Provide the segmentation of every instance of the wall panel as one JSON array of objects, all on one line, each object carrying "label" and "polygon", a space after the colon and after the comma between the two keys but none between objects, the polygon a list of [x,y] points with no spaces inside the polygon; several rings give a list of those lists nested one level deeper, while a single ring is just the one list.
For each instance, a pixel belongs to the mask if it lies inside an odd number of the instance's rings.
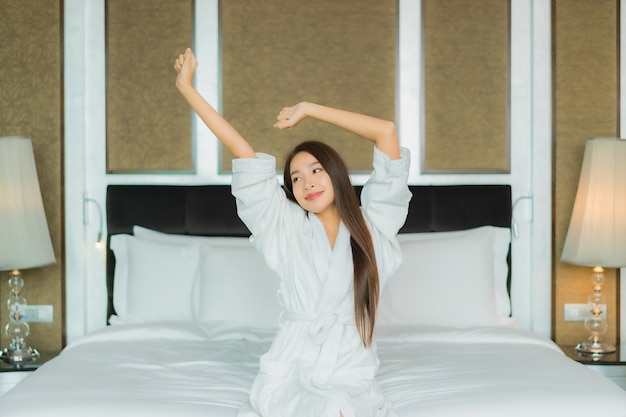
[{"label": "wall panel", "polygon": [[191,130],[191,112],[174,86],[175,74],[173,63],[176,56],[192,45],[193,0],[106,0],[107,99],[107,170],[112,173],[180,171],[193,171],[193,144]]},{"label": "wall panel", "polygon": [[[554,338],[561,344],[577,344],[589,337],[581,322],[564,322],[563,311],[565,303],[586,303],[591,290],[591,268],[571,265],[560,262],[561,255],[574,202],[587,138],[602,136],[616,136],[618,131],[618,66],[619,62],[617,28],[618,2],[614,0],[602,0],[591,2],[583,0],[554,0],[554,37],[554,131],[555,135],[553,244],[554,268]],[[615,271],[608,268],[605,272],[606,282],[603,292],[607,295],[609,329],[606,336],[607,341],[616,342],[616,290]]]},{"label": "wall panel", "polygon": [[[0,136],[31,136],[43,202],[57,263],[47,267],[22,270],[25,285],[23,294],[30,305],[53,305],[54,321],[50,323],[31,323],[31,335],[27,340],[28,344],[41,350],[59,350],[63,342],[63,243],[63,212],[62,103],[61,40],[62,26],[62,10],[60,1],[34,0],[26,2],[11,0],[0,0],[0,40],[0,59],[3,63],[0,72]],[[9,344],[4,332],[4,327],[8,321],[8,313],[6,301],[9,297],[8,273],[2,270],[0,280],[0,346],[5,348]],[[3,240],[11,238],[6,236],[0,236]]]},{"label": "wall panel", "polygon": [[[332,144],[344,157],[350,169],[356,171],[371,170],[372,144],[330,126],[306,120],[293,131],[274,131],[272,126],[280,109],[303,101],[311,101],[368,114],[395,121],[396,26],[397,0],[370,1],[366,0],[351,1],[321,0],[295,3],[291,0],[256,1],[252,0],[238,1],[223,0],[219,2],[222,63],[222,110],[224,115],[251,143],[256,150],[276,155],[282,168],[282,157],[298,142],[311,139],[322,140]],[[226,150],[222,153],[221,166],[224,171],[230,171],[232,155]]]},{"label": "wall panel", "polygon": [[485,0],[478,2],[469,2],[462,0],[423,0],[424,104],[423,171],[428,172],[492,172],[510,172],[509,141],[509,108],[510,10],[509,0]]}]

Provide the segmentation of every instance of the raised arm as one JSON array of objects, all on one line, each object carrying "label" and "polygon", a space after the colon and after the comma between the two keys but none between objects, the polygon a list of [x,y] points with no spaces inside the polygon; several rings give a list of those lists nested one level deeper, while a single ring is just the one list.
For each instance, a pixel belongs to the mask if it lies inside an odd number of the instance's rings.
[{"label": "raised arm", "polygon": [[280,129],[288,129],[293,128],[302,120],[307,117],[314,118],[334,125],[356,134],[375,143],[375,146],[381,151],[388,155],[392,159],[400,159],[400,146],[394,122],[384,120],[370,116],[311,103],[307,102],[302,102],[290,107],[284,107],[280,112],[274,127]]},{"label": "raised arm", "polygon": [[200,94],[194,87],[192,82],[193,76],[198,65],[197,61],[192,51],[188,48],[184,54],[179,55],[175,62],[174,67],[178,73],[176,80],[176,86],[180,92],[201,119],[219,140],[238,158],[252,158],[256,157],[255,153],[250,145],[229,122],[222,117]]}]

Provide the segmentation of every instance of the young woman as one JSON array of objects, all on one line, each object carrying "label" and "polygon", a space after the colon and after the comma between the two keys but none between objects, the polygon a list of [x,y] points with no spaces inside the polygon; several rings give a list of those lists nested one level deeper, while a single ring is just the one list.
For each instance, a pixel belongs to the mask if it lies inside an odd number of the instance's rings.
[{"label": "young woman", "polygon": [[240,409],[239,416],[285,417],[340,417],[393,415],[391,409],[375,380],[378,362],[373,336],[379,294],[386,280],[398,267],[401,255],[395,236],[404,222],[410,197],[407,185],[409,152],[400,147],[394,123],[368,116],[304,102],[281,110],[273,127],[290,130],[307,117],[330,123],[374,142],[374,170],[361,195],[361,208],[354,193],[345,164],[331,147],[320,142],[305,142],[297,146],[286,159],[284,174],[284,190],[277,181],[275,159],[271,156],[255,152],[250,145],[193,87],[192,79],[198,63],[189,48],[175,62],[177,88],[212,132],[234,154],[232,190],[237,202],[238,214],[251,231],[251,242],[264,256],[267,263],[281,278],[280,292],[284,307],[279,329],[270,350],[260,358],[260,370],[251,389],[250,403]]}]

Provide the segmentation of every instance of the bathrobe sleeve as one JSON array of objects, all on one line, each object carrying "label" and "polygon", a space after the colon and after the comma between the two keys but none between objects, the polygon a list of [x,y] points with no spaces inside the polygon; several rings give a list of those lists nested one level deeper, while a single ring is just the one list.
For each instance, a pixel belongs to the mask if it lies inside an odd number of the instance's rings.
[{"label": "bathrobe sleeve", "polygon": [[374,169],[370,177],[364,186],[361,195],[361,204],[363,212],[370,229],[376,252],[380,283],[380,288],[383,288],[387,278],[397,269],[401,262],[401,252],[396,236],[406,219],[409,203],[412,196],[407,186],[410,161],[410,154],[407,148],[401,148],[401,159],[393,160],[387,155],[374,147],[373,165]]},{"label": "bathrobe sleeve", "polygon": [[301,207],[287,198],[276,176],[276,162],[273,156],[261,153],[257,153],[257,158],[242,158],[233,160],[232,192],[236,199],[238,215],[251,232],[250,240],[253,244],[263,255],[266,261],[271,268],[280,274],[283,261],[289,256],[290,244],[294,242],[293,236],[305,236],[311,233],[306,227],[305,212]]}]

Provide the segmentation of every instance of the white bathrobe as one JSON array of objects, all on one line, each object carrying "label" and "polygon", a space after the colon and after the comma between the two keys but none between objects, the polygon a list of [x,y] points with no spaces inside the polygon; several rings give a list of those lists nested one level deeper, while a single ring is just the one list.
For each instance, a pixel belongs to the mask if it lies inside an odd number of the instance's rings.
[{"label": "white bathrobe", "polygon": [[[279,292],[284,308],[280,320],[280,328],[268,352],[261,357],[260,370],[252,387],[249,404],[240,409],[239,416],[286,417],[339,417],[340,410],[345,417],[392,416],[390,406],[377,385],[375,375],[379,364],[375,344],[365,349],[355,325],[353,291],[353,267],[349,233],[342,223],[333,249],[331,248],[323,225],[314,213],[307,213],[298,205],[288,200],[277,180],[275,158],[259,153],[256,159],[237,159],[233,161],[232,191],[237,201],[238,214],[252,233],[251,240],[270,266],[282,278]],[[401,262],[401,252],[395,236],[405,220],[411,195],[407,187],[409,152],[403,148],[401,159],[394,161],[375,147],[374,154],[374,169],[361,194],[362,210],[371,233],[375,248],[381,289]]]}]

